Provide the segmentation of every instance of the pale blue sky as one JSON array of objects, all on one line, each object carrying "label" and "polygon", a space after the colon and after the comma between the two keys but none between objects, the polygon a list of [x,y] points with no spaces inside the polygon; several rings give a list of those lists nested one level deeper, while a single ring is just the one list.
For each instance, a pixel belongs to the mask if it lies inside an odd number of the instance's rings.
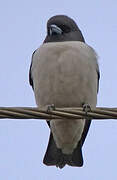
[{"label": "pale blue sky", "polygon": [[[59,14],[65,14],[71,17],[75,20],[82,31],[87,43],[95,49],[99,56],[99,62],[101,74],[100,87],[100,91],[98,97],[98,106],[117,107],[117,102],[116,98],[117,86],[116,80],[117,72],[117,5],[117,0],[100,0],[96,1],[92,0],[87,1],[85,0],[76,0],[72,1],[64,0],[60,1],[34,0],[22,0],[18,1],[14,0],[5,0],[0,2],[0,71],[0,106],[35,106],[35,102],[32,90],[28,82],[28,73],[31,60],[31,56],[33,51],[40,46],[44,39],[46,34],[46,22],[51,16]],[[117,159],[117,122],[114,120],[93,121],[83,149],[84,161],[84,166],[81,168],[66,167],[61,170],[54,167],[47,167],[42,162],[47,145],[49,136],[49,130],[45,121],[31,120],[0,120],[0,180],[46,180],[50,179],[55,180],[70,180],[74,179],[85,180],[95,180],[102,179],[111,180],[116,180],[117,176],[117,163],[116,165]]]}]

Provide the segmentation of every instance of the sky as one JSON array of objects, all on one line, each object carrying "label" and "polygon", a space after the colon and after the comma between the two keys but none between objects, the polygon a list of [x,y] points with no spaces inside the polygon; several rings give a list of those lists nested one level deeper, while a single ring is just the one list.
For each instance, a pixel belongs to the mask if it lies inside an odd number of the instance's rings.
[{"label": "sky", "polygon": [[[4,107],[8,106],[11,107],[15,106],[22,107],[34,107],[36,106],[33,92],[28,81],[28,76],[32,52],[41,45],[46,35],[46,21],[52,16],[60,14],[64,14],[69,16],[75,20],[82,32],[87,43],[95,49],[99,57],[99,63],[101,75],[97,106],[104,107],[117,107],[116,93],[117,89],[116,77],[117,71],[117,31],[117,0],[100,0],[96,1],[92,0],[87,1],[85,0],[80,1],[78,0],[71,1],[65,0],[60,1],[34,0],[22,0],[18,1],[14,0],[5,0],[0,2],[0,60],[0,106]],[[116,180],[117,176],[117,155],[117,124],[116,120],[94,120],[90,128],[87,138],[83,147],[84,165],[82,168],[71,167],[67,166],[61,170],[54,167],[50,167],[46,166],[42,163],[48,142],[49,134],[49,129],[44,120],[40,121],[36,120],[12,120],[4,119],[0,121],[0,180],[49,180],[47,179],[62,180],[66,179],[95,180],[102,179],[111,180],[109,179]]]}]

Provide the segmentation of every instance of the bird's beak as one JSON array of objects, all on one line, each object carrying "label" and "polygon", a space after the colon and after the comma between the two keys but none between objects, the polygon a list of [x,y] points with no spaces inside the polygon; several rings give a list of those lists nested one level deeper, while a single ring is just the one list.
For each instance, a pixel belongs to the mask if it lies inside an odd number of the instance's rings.
[{"label": "bird's beak", "polygon": [[62,32],[61,28],[60,28],[56,25],[52,24],[54,25],[50,25],[50,30],[49,34],[52,35],[58,35],[62,34]]}]

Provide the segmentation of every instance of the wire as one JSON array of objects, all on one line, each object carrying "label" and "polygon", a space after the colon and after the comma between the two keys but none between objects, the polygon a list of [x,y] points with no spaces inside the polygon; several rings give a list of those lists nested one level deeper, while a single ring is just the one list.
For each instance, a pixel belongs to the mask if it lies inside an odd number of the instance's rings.
[{"label": "wire", "polygon": [[78,107],[70,108],[58,108],[52,109],[49,111],[48,112],[46,108],[42,108],[24,107],[0,107],[0,119],[36,119],[56,119],[80,119],[84,118],[97,119],[117,119],[117,108],[104,108],[98,107],[94,109],[89,109],[91,110],[86,113],[84,110],[83,112],[83,108],[76,108]]}]

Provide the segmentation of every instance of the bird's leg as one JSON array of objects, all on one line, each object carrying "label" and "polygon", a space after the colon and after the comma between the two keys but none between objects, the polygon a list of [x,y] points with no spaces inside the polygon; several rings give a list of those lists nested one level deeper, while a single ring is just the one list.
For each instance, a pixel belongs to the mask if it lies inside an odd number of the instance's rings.
[{"label": "bird's leg", "polygon": [[[91,108],[89,104],[87,104],[83,103],[83,110],[86,114],[87,117],[87,113],[91,111]],[[88,120],[88,117],[87,118]]]},{"label": "bird's leg", "polygon": [[54,110],[55,110],[55,105],[53,104],[49,105],[47,105],[47,112],[49,113]]}]

